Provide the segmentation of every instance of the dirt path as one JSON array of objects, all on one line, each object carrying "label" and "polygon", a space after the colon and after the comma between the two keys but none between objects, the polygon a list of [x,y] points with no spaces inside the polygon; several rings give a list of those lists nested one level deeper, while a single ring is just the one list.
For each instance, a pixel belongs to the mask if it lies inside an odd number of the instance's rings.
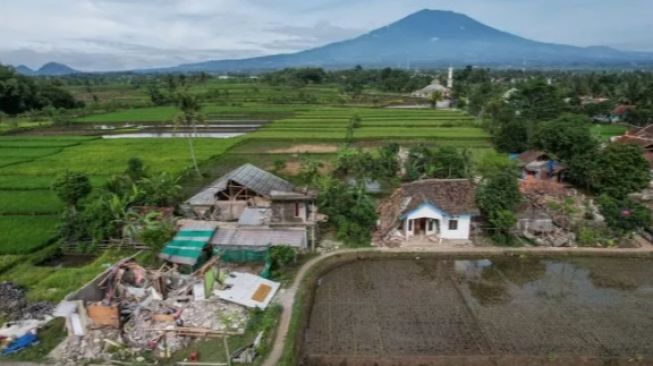
[{"label": "dirt path", "polygon": [[539,247],[533,248],[529,247],[517,248],[491,247],[426,247],[420,248],[416,247],[404,248],[373,248],[337,250],[314,258],[304,264],[298,272],[290,288],[285,289],[276,302],[282,305],[283,309],[272,349],[262,366],[276,366],[281,358],[286,341],[296,294],[298,289],[308,270],[312,268],[316,263],[332,256],[345,253],[370,252],[399,253],[435,253],[469,255],[477,255],[522,254],[568,254],[618,256],[645,254],[653,256],[653,246],[647,245],[640,248],[561,248]]}]

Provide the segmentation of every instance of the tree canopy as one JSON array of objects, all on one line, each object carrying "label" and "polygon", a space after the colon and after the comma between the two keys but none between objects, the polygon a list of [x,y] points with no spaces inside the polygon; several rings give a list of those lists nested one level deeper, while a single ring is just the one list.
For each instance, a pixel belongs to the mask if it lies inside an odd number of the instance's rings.
[{"label": "tree canopy", "polygon": [[80,201],[91,193],[92,187],[89,178],[84,173],[66,171],[66,172],[57,177],[53,183],[52,188],[59,198],[70,207],[77,207]]},{"label": "tree canopy", "polygon": [[586,117],[575,115],[567,115],[550,121],[542,122],[537,126],[531,142],[534,148],[542,150],[554,155],[559,159],[566,161],[577,155],[595,151],[598,147],[598,143],[591,134],[590,129],[590,120]]},{"label": "tree canopy", "polygon": [[69,109],[82,107],[84,103],[76,101],[70,93],[59,86],[53,80],[47,79],[41,79],[17,74],[13,68],[6,66],[0,65],[0,111],[9,115],[14,115],[30,111],[41,110],[47,107],[51,107],[57,109]]},{"label": "tree canopy", "polygon": [[596,162],[592,174],[592,184],[595,191],[606,194],[615,198],[624,198],[630,193],[641,190],[647,187],[650,181],[649,165],[647,160],[643,156],[641,148],[637,145],[617,143],[614,143],[607,146],[596,158]]}]

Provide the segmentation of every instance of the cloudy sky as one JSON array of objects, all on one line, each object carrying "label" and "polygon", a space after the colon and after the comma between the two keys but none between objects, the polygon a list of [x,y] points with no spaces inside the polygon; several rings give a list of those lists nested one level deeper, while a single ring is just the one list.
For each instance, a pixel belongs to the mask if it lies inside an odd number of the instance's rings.
[{"label": "cloudy sky", "polygon": [[0,5],[0,63],[38,67],[49,61],[63,62],[83,71],[118,70],[176,65],[182,63],[228,58],[237,58],[296,51],[352,37],[389,23],[423,8],[451,10],[463,13],[494,27],[536,40],[577,45],[607,45],[622,49],[653,51],[653,0],[326,0],[1,0]]}]

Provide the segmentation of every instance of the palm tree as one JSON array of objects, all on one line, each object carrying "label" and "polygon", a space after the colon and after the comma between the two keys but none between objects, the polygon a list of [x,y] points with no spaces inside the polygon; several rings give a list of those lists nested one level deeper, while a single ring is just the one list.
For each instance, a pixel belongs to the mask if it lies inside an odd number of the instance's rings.
[{"label": "palm tree", "polygon": [[176,118],[176,127],[181,125],[192,128],[192,133],[188,133],[187,136],[191,158],[192,160],[194,169],[198,176],[201,176],[197,161],[192,139],[196,134],[196,122],[202,122],[204,117],[201,112],[201,104],[195,96],[187,93],[180,93],[178,97],[178,106],[182,113]]}]

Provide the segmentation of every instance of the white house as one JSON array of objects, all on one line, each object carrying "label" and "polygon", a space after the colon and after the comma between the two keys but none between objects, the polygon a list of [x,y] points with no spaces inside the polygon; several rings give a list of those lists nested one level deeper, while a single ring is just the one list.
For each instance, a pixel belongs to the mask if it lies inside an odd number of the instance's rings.
[{"label": "white house", "polygon": [[432,239],[457,240],[469,240],[472,217],[479,213],[474,201],[474,184],[468,179],[426,179],[402,185],[386,200],[379,205],[379,223],[375,238],[378,242],[401,241],[420,236]]}]

